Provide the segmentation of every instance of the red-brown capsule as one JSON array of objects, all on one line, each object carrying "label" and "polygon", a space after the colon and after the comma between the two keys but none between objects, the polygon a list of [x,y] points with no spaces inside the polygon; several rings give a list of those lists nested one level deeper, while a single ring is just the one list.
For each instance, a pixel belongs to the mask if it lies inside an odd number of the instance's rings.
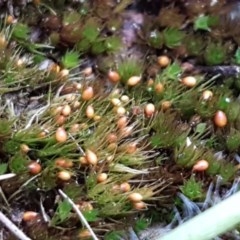
[{"label": "red-brown capsule", "polygon": [[200,160],[193,166],[192,171],[201,172],[206,171],[208,169],[209,165],[209,163],[205,160]]},{"label": "red-brown capsule", "polygon": [[138,202],[133,202],[133,208],[137,210],[141,210],[146,209],[146,204],[142,201]]},{"label": "red-brown capsule", "polygon": [[90,86],[86,88],[82,93],[82,99],[86,101],[87,101],[93,98],[94,96],[94,92],[92,87]]},{"label": "red-brown capsule", "polygon": [[155,85],[155,89],[156,93],[160,94],[161,93],[164,91],[164,85],[162,83],[158,83]]},{"label": "red-brown capsule", "polygon": [[116,143],[118,139],[117,135],[113,133],[111,133],[107,135],[107,139],[108,143]]},{"label": "red-brown capsule", "polygon": [[35,219],[36,219],[36,218],[38,215],[38,213],[33,211],[27,211],[23,213],[22,220],[26,222],[31,221]]},{"label": "red-brown capsule", "polygon": [[125,182],[121,184],[120,185],[120,190],[123,192],[129,192],[131,189],[131,187],[129,183]]},{"label": "red-brown capsule", "polygon": [[55,118],[55,121],[58,126],[60,126],[64,124],[66,122],[67,118],[65,116],[61,115],[57,115]]},{"label": "red-brown capsule", "polygon": [[108,73],[108,78],[111,82],[116,83],[120,81],[120,76],[118,72],[110,70]]},{"label": "red-brown capsule", "polygon": [[32,161],[29,165],[28,163],[28,168],[29,172],[33,175],[36,175],[40,173],[42,169],[41,165],[38,163],[34,161]]},{"label": "red-brown capsule", "polygon": [[57,158],[55,161],[55,165],[63,168],[71,168],[73,165],[73,161],[71,159],[61,158]]},{"label": "red-brown capsule", "polygon": [[126,116],[123,116],[119,118],[117,122],[117,127],[120,129],[122,129],[126,127],[127,125],[128,120]]},{"label": "red-brown capsule", "polygon": [[219,110],[215,113],[214,119],[214,123],[216,126],[221,128],[226,126],[228,121],[228,120],[226,115],[223,111]]}]

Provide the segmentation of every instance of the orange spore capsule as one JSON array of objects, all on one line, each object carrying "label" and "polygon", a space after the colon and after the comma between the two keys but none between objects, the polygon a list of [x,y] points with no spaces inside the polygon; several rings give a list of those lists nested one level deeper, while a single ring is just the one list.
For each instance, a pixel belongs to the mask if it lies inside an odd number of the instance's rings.
[{"label": "orange spore capsule", "polygon": [[198,172],[202,172],[208,169],[209,165],[209,163],[205,160],[200,160],[193,166],[192,171]]}]

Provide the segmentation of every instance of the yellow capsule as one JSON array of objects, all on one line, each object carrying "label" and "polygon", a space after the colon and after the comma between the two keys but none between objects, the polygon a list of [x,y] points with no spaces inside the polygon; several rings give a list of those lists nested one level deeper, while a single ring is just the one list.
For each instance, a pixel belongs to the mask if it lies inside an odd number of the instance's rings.
[{"label": "yellow capsule", "polygon": [[157,59],[157,61],[160,67],[166,67],[171,63],[171,59],[167,56],[165,55],[161,55],[163,56],[159,56]]},{"label": "yellow capsule", "polygon": [[132,193],[128,195],[128,199],[133,202],[139,202],[143,200],[143,196],[139,193],[138,193],[134,192],[136,193]]},{"label": "yellow capsule", "polygon": [[62,115],[66,117],[70,115],[71,111],[71,107],[67,104],[68,105],[63,106],[61,113]]},{"label": "yellow capsule", "polygon": [[107,180],[108,176],[106,173],[100,173],[97,177],[97,182],[100,183],[105,182]]},{"label": "yellow capsule", "polygon": [[92,151],[88,149],[86,151],[86,156],[85,156],[88,163],[92,165],[96,165],[98,163],[98,159],[96,154]]},{"label": "yellow capsule", "polygon": [[69,181],[71,178],[71,173],[69,171],[63,170],[59,172],[58,172],[57,176],[60,180],[65,181]]},{"label": "yellow capsule", "polygon": [[30,149],[28,145],[24,144],[22,144],[21,143],[20,148],[23,153],[28,153]]},{"label": "yellow capsule", "polygon": [[89,164],[85,156],[83,156],[79,158],[79,161],[81,165],[88,165]]},{"label": "yellow capsule", "polygon": [[122,95],[120,99],[123,103],[128,103],[130,99],[129,98],[127,95]]},{"label": "yellow capsule", "polygon": [[95,114],[95,113],[94,109],[92,105],[88,105],[90,106],[87,106],[86,110],[86,114],[87,118],[91,119],[94,118]]},{"label": "yellow capsule", "polygon": [[155,111],[155,105],[151,103],[150,103],[146,105],[144,110],[146,117],[150,117],[153,116],[153,115]]},{"label": "yellow capsule", "polygon": [[59,75],[63,78],[67,77],[69,74],[69,70],[67,69],[62,69],[59,73]]},{"label": "yellow capsule", "polygon": [[122,116],[126,113],[126,109],[123,107],[117,107],[116,110],[116,114],[117,112],[118,116]]},{"label": "yellow capsule", "polygon": [[197,83],[197,79],[195,77],[191,76],[186,76],[188,77],[184,77],[181,82],[186,86],[191,88],[192,87],[196,86]]},{"label": "yellow capsule", "polygon": [[129,78],[127,82],[127,85],[130,86],[134,86],[138,84],[141,80],[141,76],[133,76]]},{"label": "yellow capsule", "polygon": [[92,235],[91,234],[88,229],[83,229],[85,230],[81,230],[78,235],[79,239],[82,240],[91,238]]},{"label": "yellow capsule", "polygon": [[6,39],[4,35],[0,34],[0,49],[4,49],[7,45],[7,43]]},{"label": "yellow capsule", "polygon": [[163,111],[165,111],[169,109],[172,105],[172,102],[170,101],[164,101],[161,103],[161,107]]},{"label": "yellow capsule", "polygon": [[121,104],[121,103],[120,99],[116,98],[112,98],[111,101],[111,103],[115,106],[120,106]]},{"label": "yellow capsule", "polygon": [[8,15],[6,19],[6,23],[10,25],[11,23],[12,25],[15,21],[14,17],[12,15]]},{"label": "yellow capsule", "polygon": [[206,101],[211,100],[213,96],[213,92],[209,90],[205,90],[202,94],[202,99]]},{"label": "yellow capsule", "polygon": [[85,67],[87,68],[83,69],[83,71],[82,71],[85,76],[90,76],[93,72],[93,71],[92,67]]},{"label": "yellow capsule", "polygon": [[63,127],[58,127],[60,128],[57,128],[55,135],[56,141],[57,139],[57,142],[61,143],[66,142],[68,137],[67,134],[67,133]]}]

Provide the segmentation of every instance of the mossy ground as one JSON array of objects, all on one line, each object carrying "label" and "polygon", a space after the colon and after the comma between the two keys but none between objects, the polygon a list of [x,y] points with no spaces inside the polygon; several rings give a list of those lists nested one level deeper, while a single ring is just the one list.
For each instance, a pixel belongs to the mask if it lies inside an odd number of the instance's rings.
[{"label": "mossy ground", "polygon": [[[230,26],[228,14],[235,9],[222,0],[212,6],[210,1],[197,2],[189,0],[185,1],[151,1],[147,4],[142,1],[93,0],[89,1],[34,1],[8,4],[1,1],[0,62],[0,178],[0,193],[1,211],[32,239],[89,239],[89,233],[67,200],[63,198],[59,191],[63,191],[79,208],[99,239],[120,239],[130,226],[141,236],[140,232],[155,223],[166,225],[173,221],[176,206],[181,215],[185,207],[181,193],[194,202],[203,202],[211,184],[223,179],[218,191],[226,192],[238,178],[240,121],[239,92],[240,80],[237,74],[239,59],[238,39],[240,34],[234,27],[235,18]],[[5,227],[2,239],[16,239]],[[23,218],[28,211],[36,213],[31,220]],[[167,56],[169,61],[165,66],[160,60],[161,55]],[[199,160],[204,160],[207,167],[197,168]],[[132,200],[133,193],[139,193],[142,199]],[[185,79],[190,76],[194,76],[194,85]],[[222,71],[221,65],[225,66],[228,71]],[[15,174],[7,179],[9,173]]]}]

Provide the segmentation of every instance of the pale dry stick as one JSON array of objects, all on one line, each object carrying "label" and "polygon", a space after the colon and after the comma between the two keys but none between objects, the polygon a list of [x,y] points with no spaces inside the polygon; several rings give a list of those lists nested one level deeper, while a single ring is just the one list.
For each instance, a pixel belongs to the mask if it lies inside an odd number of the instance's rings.
[{"label": "pale dry stick", "polygon": [[23,188],[29,184],[30,182],[34,180],[41,175],[41,173],[37,175],[32,177],[32,178],[29,179],[23,184],[18,188],[18,190],[11,195],[10,196],[8,199],[8,201],[9,201],[19,193],[21,192]]},{"label": "pale dry stick", "polygon": [[12,222],[0,211],[0,221],[4,226],[5,224],[5,227],[9,229],[9,231],[15,235],[19,240],[32,240],[24,234],[16,225]]},{"label": "pale dry stick", "polygon": [[38,118],[39,116],[40,115],[46,111],[44,110],[47,110],[50,105],[51,104],[47,104],[47,105],[37,110],[30,119],[26,125],[24,129],[28,129],[32,124],[34,120]]},{"label": "pale dry stick", "polygon": [[10,205],[2,189],[2,187],[0,187],[0,196],[3,200],[6,206],[6,207],[10,208]]},{"label": "pale dry stick", "polygon": [[79,217],[83,224],[84,224],[91,234],[93,239],[96,240],[98,240],[97,236],[96,236],[91,227],[86,220],[84,216],[79,209],[74,203],[63,191],[59,189],[58,192],[59,190],[60,195],[70,203],[72,207],[75,211]]},{"label": "pale dry stick", "polygon": [[85,156],[85,153],[81,147],[77,142],[75,138],[69,133],[68,134],[70,137],[75,143],[79,151]]},{"label": "pale dry stick", "polygon": [[151,240],[177,240],[175,239],[182,240],[209,240],[214,238],[232,229],[240,223],[240,208],[239,204],[240,200],[240,192],[238,192],[202,213],[184,223],[168,233],[162,237],[157,236]]},{"label": "pale dry stick", "polygon": [[0,175],[0,181],[8,179],[16,176],[17,175],[13,173],[10,173],[6,174]]}]

